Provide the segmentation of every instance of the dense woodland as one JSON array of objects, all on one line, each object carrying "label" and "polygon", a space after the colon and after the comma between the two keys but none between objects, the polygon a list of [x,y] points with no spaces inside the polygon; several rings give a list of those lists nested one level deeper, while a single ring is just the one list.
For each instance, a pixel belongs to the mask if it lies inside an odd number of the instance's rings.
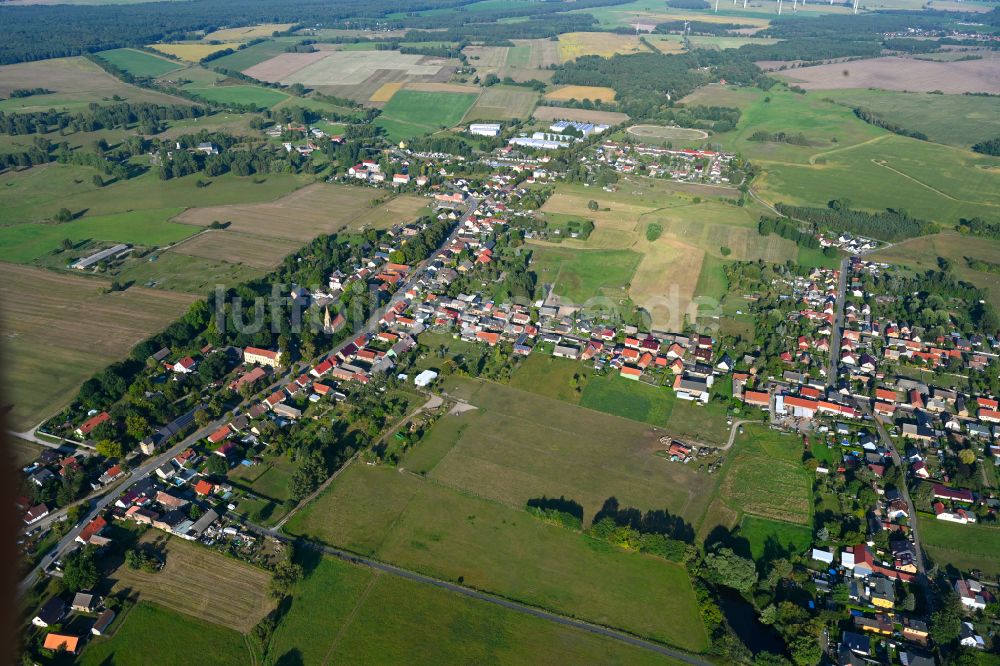
[{"label": "dense woodland", "polygon": [[937,228],[932,222],[912,217],[905,210],[899,209],[889,209],[875,213],[851,209],[848,200],[834,200],[825,208],[814,207],[792,206],[780,203],[776,205],[777,210],[788,217],[813,224],[819,229],[827,229],[837,232],[844,232],[891,242],[902,240],[935,232]]}]

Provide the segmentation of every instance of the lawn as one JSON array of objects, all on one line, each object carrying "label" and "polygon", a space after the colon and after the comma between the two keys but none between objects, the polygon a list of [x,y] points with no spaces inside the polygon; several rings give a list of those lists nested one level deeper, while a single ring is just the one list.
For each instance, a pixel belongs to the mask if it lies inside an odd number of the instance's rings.
[{"label": "lawn", "polygon": [[587,365],[574,360],[556,357],[545,353],[532,353],[521,361],[517,370],[511,378],[510,385],[516,388],[578,405],[581,399],[584,382],[574,382],[574,377],[590,377],[591,371]]},{"label": "lawn", "polygon": [[983,525],[960,525],[938,520],[927,514],[921,514],[918,519],[922,545],[929,556],[936,564],[953,566],[964,571],[979,570],[989,576],[1000,575],[1000,560],[996,557],[1000,549],[1000,529]]},{"label": "lawn", "polygon": [[897,124],[907,129],[925,133],[930,140],[965,148],[985,139],[1000,135],[1000,116],[997,112],[996,98],[985,96],[961,95],[945,95],[915,92],[900,92],[870,89],[820,90],[814,93],[851,107],[859,106],[875,112],[886,120]]},{"label": "lawn", "polygon": [[[83,218],[62,224],[43,224],[31,223],[0,227],[0,260],[17,263],[30,263],[61,248],[62,240],[68,239],[75,243],[87,241],[104,241],[152,247],[167,245],[188,237],[197,232],[196,227],[168,222],[170,218],[181,212],[180,208],[145,210]],[[92,249],[66,252],[66,263],[91,253]]]},{"label": "lawn", "polygon": [[810,473],[801,463],[802,445],[799,438],[775,432],[763,426],[746,425],[744,435],[737,438],[721,484],[721,498],[730,508],[763,518],[805,525],[810,525],[812,498],[811,493],[812,481]]},{"label": "lawn", "polygon": [[220,259],[216,260],[191,256],[169,251],[133,260],[127,260],[114,276],[119,282],[178,292],[205,295],[214,289],[216,285],[234,286],[263,275],[265,270],[245,265],[230,263]]},{"label": "lawn", "polygon": [[375,123],[386,129],[391,140],[404,139],[457,125],[476,101],[478,96],[472,93],[431,92],[408,90],[400,90],[394,94],[384,107],[381,115]]},{"label": "lawn", "polygon": [[211,655],[212,664],[241,666],[250,662],[251,658],[243,637],[238,632],[171,611],[153,603],[143,602],[132,608],[122,620],[116,619],[118,625],[112,636],[94,638],[86,647],[78,661],[84,666],[114,664],[118,666],[153,666],[189,663],[193,655]]},{"label": "lawn", "polygon": [[618,299],[626,297],[629,285],[642,257],[639,253],[627,249],[615,250],[589,250],[554,247],[532,247],[531,269],[536,273],[539,284],[552,285],[552,291],[561,298],[580,305],[599,297]]},{"label": "lawn", "polygon": [[603,376],[593,376],[586,384],[580,404],[586,407],[636,421],[643,422],[660,427],[665,427],[677,402],[674,393],[670,390],[623,378],[615,373]]},{"label": "lawn", "polygon": [[[440,483],[521,509],[529,499],[544,496],[564,496],[579,503],[588,522],[610,496],[641,510],[665,509],[693,524],[704,509],[706,497],[699,491],[703,480],[693,468],[670,464],[654,454],[665,447],[657,441],[665,434],[642,423],[583,408],[542,395],[492,383],[452,379],[475,389],[467,400],[480,409],[440,419],[425,438],[410,449],[399,466],[425,475]],[[587,384],[600,380],[594,377]],[[567,361],[556,365],[566,367]]]},{"label": "lawn", "polygon": [[197,84],[190,84],[183,89],[195,96],[204,100],[221,104],[229,104],[250,105],[260,108],[270,108],[287,99],[289,95],[276,90],[249,85],[236,85],[201,87]]},{"label": "lawn", "polygon": [[747,540],[752,558],[756,561],[768,561],[794,554],[802,554],[812,543],[812,531],[810,527],[802,525],[766,519],[746,514],[739,525],[738,536]]},{"label": "lawn", "polygon": [[125,48],[121,48],[100,52],[95,55],[124,71],[136,77],[156,77],[177,70],[183,66],[179,63],[141,51]]},{"label": "lawn", "polygon": [[316,501],[294,517],[286,527],[290,533],[306,535],[432,575],[606,625],[614,626],[694,651],[704,650],[708,643],[688,574],[682,566],[636,553],[627,552],[572,531],[534,519],[526,512],[458,492],[387,467],[352,466]]},{"label": "lawn", "polygon": [[378,573],[325,557],[307,568],[308,573],[294,591],[291,607],[274,633],[269,654],[274,663],[300,663],[306,666],[324,663],[548,663],[571,658],[574,663],[633,664],[674,664],[674,660],[611,640],[413,581]]}]

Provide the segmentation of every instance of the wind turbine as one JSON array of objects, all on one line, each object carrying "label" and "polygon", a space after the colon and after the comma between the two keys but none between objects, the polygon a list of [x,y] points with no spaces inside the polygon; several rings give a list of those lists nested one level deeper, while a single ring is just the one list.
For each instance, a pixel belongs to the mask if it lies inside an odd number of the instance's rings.
[{"label": "wind turbine", "polygon": [[855,15],[858,13],[859,5],[859,0],[854,0],[853,11]]},{"label": "wind turbine", "polygon": [[719,0],[716,0],[715,5],[715,13],[717,13],[719,8]]},{"label": "wind turbine", "polygon": [[782,0],[778,0],[778,14],[780,17],[782,10]]}]

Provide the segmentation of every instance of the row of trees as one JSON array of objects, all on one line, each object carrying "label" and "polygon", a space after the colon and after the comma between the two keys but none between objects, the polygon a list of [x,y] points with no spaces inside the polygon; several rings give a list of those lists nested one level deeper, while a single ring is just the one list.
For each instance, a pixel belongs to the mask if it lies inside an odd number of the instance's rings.
[{"label": "row of trees", "polygon": [[927,135],[922,132],[907,129],[883,118],[873,111],[860,107],[856,107],[852,110],[858,118],[870,124],[887,130],[894,133],[924,141],[928,140]]},{"label": "row of trees", "polygon": [[932,222],[912,217],[904,209],[889,209],[875,213],[852,209],[848,200],[831,200],[826,208],[795,206],[780,203],[775,206],[780,213],[794,219],[807,222],[819,229],[828,229],[840,232],[846,232],[866,237],[892,242],[933,233],[937,228]]},{"label": "row of trees", "polygon": [[[9,113],[0,112],[0,133],[10,135],[44,134],[55,131],[92,132],[104,129],[113,129],[137,127],[145,134],[155,134],[164,122],[204,117],[207,112],[204,107],[185,105],[165,105],[119,101],[108,104],[91,103],[84,111],[59,111],[52,109],[45,111]],[[154,131],[145,131],[145,128],[154,128]]]}]

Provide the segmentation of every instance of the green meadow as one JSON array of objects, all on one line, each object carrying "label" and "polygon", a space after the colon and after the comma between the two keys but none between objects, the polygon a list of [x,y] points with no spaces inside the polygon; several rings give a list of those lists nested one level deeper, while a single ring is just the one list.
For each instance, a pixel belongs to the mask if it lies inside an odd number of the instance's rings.
[{"label": "green meadow", "polygon": [[136,77],[156,77],[181,68],[182,64],[146,52],[125,48],[98,52],[96,56],[114,65],[120,69]]},{"label": "green meadow", "polygon": [[386,129],[390,140],[396,141],[454,126],[459,123],[479,96],[473,93],[430,92],[407,90],[400,90],[394,94],[375,123]]}]

